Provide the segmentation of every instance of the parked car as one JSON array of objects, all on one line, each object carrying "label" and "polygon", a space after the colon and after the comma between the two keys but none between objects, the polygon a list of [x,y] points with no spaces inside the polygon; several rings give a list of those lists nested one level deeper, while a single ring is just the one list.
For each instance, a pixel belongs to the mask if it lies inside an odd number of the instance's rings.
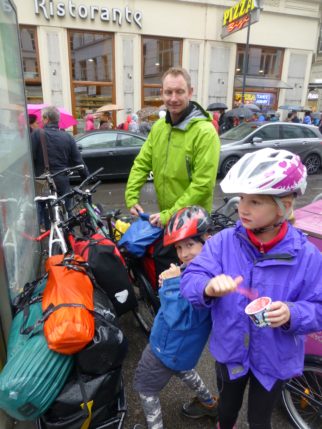
[{"label": "parked car", "polygon": [[103,171],[99,176],[100,179],[118,179],[127,178],[131,169],[134,160],[147,137],[141,135],[117,129],[118,130],[95,130],[85,133],[76,135],[74,138],[85,162],[90,172],[93,172],[99,168],[104,167]]},{"label": "parked car", "polygon": [[219,167],[219,173],[224,177],[229,170],[244,154],[260,149],[268,147],[278,149],[283,149],[288,150],[299,155],[302,161],[307,167],[308,174],[316,174],[322,165],[322,135],[317,127],[298,123],[280,122],[245,122],[238,126],[227,131],[220,136],[221,144]]}]

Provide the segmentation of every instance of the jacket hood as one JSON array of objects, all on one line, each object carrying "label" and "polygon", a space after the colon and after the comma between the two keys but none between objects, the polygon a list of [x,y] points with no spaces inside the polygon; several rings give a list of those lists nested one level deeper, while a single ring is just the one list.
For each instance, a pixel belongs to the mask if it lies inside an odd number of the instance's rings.
[{"label": "jacket hood", "polygon": [[198,120],[204,120],[211,121],[212,119],[209,113],[204,110],[197,102],[191,101],[190,102],[193,106],[193,108],[189,114],[183,119],[183,121],[178,124],[172,127],[177,128],[183,130],[187,129],[189,124],[193,122],[197,119]]}]

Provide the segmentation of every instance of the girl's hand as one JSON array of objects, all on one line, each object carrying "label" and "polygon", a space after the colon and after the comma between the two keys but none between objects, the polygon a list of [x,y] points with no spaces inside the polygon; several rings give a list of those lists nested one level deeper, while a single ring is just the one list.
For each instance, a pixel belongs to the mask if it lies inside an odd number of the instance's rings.
[{"label": "girl's hand", "polygon": [[204,291],[205,296],[210,297],[221,297],[235,291],[240,283],[243,281],[243,277],[239,276],[234,279],[230,276],[223,274],[217,276],[212,278],[208,283]]},{"label": "girl's hand", "polygon": [[286,303],[279,301],[274,301],[276,302],[272,302],[269,308],[266,312],[264,316],[266,321],[270,323],[270,327],[275,328],[279,327],[287,323],[290,319],[290,311],[288,306]]},{"label": "girl's hand", "polygon": [[170,268],[162,272],[159,277],[159,287],[162,287],[163,280],[166,279],[177,277],[181,275],[180,267],[172,263],[170,264]]}]

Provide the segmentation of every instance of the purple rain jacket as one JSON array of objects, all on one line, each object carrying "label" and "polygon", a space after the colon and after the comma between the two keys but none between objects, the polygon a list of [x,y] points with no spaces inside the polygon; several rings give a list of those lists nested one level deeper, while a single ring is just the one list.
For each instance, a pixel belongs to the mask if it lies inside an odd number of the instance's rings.
[{"label": "purple rain jacket", "polygon": [[[310,243],[302,232],[289,225],[286,237],[265,254],[261,254],[255,246],[250,242],[242,225],[238,222],[235,228],[226,229],[207,240],[201,252],[189,265],[181,277],[181,292],[193,305],[211,308],[212,324],[212,331],[210,339],[210,350],[215,359],[220,363],[226,364],[229,372],[230,379],[235,379],[247,373],[249,368],[265,388],[270,391],[277,379],[286,380],[303,371],[305,334],[322,330],[322,257],[318,249]],[[257,328],[243,310],[250,301],[244,296],[235,292],[220,298],[205,298],[203,294],[205,287],[211,278],[223,273],[235,277],[242,274],[244,280],[241,287],[257,289],[260,296],[269,296],[274,301],[283,301],[288,303],[291,313],[290,326],[274,328]]]}]

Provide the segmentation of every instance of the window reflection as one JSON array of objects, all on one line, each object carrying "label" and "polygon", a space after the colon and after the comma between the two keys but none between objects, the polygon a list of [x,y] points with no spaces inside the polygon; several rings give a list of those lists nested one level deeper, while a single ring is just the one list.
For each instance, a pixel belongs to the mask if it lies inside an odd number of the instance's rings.
[{"label": "window reflection", "polygon": [[[281,77],[282,64],[283,60],[283,49],[263,47],[257,46],[250,46],[249,49],[247,75],[264,77],[277,79]],[[236,75],[241,75],[243,74],[245,47],[244,45],[239,45],[237,50],[236,71]]]},{"label": "window reflection", "polygon": [[142,38],[143,50],[143,106],[147,106],[151,105],[155,106],[159,106],[163,103],[160,96],[161,82],[161,78],[165,71],[171,67],[180,66],[181,64],[182,48],[182,41],[180,40],[165,38],[159,38],[146,37]]},{"label": "window reflection", "polygon": [[70,48],[72,67],[72,79],[80,81],[112,81],[113,49],[113,36],[105,33],[87,33],[76,31],[70,31]]},{"label": "window reflection", "polygon": [[43,99],[40,70],[39,63],[39,57],[36,28],[27,26],[20,26],[21,48],[22,61],[24,80],[25,78],[25,87],[27,102],[30,103],[42,103]]},{"label": "window reflection", "polygon": [[[114,83],[113,71],[114,69],[113,61],[114,55],[114,42],[113,35],[107,33],[74,31],[70,29],[69,36],[70,53],[72,72],[72,94],[74,109],[74,115],[78,118],[77,132],[84,132],[86,115],[90,113],[95,113],[97,109],[104,105],[113,103]],[[96,128],[98,128],[100,118],[96,118],[95,123]],[[114,123],[116,118],[112,118]]]}]

